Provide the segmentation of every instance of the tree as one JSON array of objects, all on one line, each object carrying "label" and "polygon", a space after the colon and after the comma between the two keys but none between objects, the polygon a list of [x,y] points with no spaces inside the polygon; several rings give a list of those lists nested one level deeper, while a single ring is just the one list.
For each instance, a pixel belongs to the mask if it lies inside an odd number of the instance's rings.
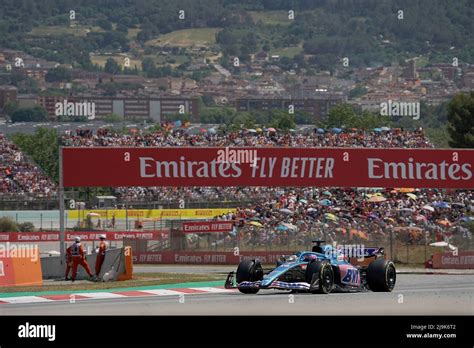
[{"label": "tree", "polygon": [[390,118],[387,116],[383,116],[379,114],[368,112],[370,111],[363,111],[361,115],[357,116],[353,121],[355,122],[349,125],[351,127],[370,130],[376,128],[384,126],[388,126],[390,123]]},{"label": "tree", "polygon": [[33,134],[17,133],[13,135],[12,140],[20,149],[31,157],[46,173],[49,176],[58,182],[58,169],[59,143],[57,134],[55,130],[39,127]]},{"label": "tree", "polygon": [[5,105],[3,110],[6,115],[12,115],[19,107],[18,102],[14,101],[8,101]]},{"label": "tree", "polygon": [[70,81],[72,76],[70,70],[67,69],[63,67],[57,67],[57,68],[49,70],[44,79],[48,82],[66,81]]},{"label": "tree", "polygon": [[96,24],[100,27],[105,30],[112,30],[112,23],[106,19],[101,19],[97,20]]},{"label": "tree", "polygon": [[104,68],[105,72],[112,74],[117,74],[121,72],[121,68],[119,64],[112,58],[108,58],[107,60]]},{"label": "tree", "polygon": [[156,65],[154,60],[152,58],[148,57],[142,60],[142,69],[146,76],[150,77],[151,75],[152,77],[156,70]]},{"label": "tree", "polygon": [[293,115],[281,110],[274,110],[271,115],[271,121],[270,126],[271,126],[278,129],[287,131],[296,127],[295,119],[294,115]]},{"label": "tree", "polygon": [[449,123],[448,128],[448,132],[451,138],[449,145],[453,147],[464,148],[474,148],[474,92],[470,92],[470,94],[464,94],[462,93],[454,96],[448,105],[448,119]]},{"label": "tree", "polygon": [[324,123],[325,127],[341,127],[345,126],[348,127],[352,127],[355,125],[357,116],[352,106],[348,104],[340,104],[332,108],[329,113],[327,118]]},{"label": "tree", "polygon": [[201,97],[201,99],[203,103],[206,107],[214,106],[215,105],[214,100],[212,96],[213,95],[205,94]]},{"label": "tree", "polygon": [[359,85],[357,85],[350,91],[348,95],[349,99],[355,99],[360,97],[364,95],[368,92],[368,89],[366,87]]},{"label": "tree", "polygon": [[17,232],[18,230],[18,226],[16,222],[11,217],[7,216],[3,217],[0,217],[0,232]]},{"label": "tree", "polygon": [[36,106],[32,108],[22,108],[18,109],[11,114],[11,121],[15,123],[16,122],[32,122],[45,121],[48,119],[48,115],[45,109],[39,106]]},{"label": "tree", "polygon": [[122,122],[124,121],[124,117],[120,115],[112,113],[112,114],[105,116],[104,121],[110,123],[117,123]]},{"label": "tree", "polygon": [[21,232],[33,232],[35,231],[35,227],[33,223],[31,222],[26,222],[18,224],[18,227]]}]

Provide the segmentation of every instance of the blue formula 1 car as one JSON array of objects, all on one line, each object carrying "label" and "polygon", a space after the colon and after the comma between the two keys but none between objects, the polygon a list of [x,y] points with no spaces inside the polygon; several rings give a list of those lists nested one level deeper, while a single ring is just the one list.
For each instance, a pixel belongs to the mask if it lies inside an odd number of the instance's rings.
[{"label": "blue formula 1 car", "polygon": [[[289,256],[283,257],[277,262],[276,268],[265,271],[258,259],[240,261],[236,272],[230,272],[226,279],[225,288],[236,288],[243,294],[255,294],[261,289],[294,290],[292,291],[328,294],[334,289],[363,290],[369,289],[375,292],[392,292],[396,282],[396,270],[393,262],[385,259],[383,248],[364,248],[362,255],[365,261],[365,265],[352,265],[350,259],[344,252],[329,245],[323,245],[324,241],[315,241],[311,252],[301,251]],[[366,264],[372,258],[371,262]]]}]

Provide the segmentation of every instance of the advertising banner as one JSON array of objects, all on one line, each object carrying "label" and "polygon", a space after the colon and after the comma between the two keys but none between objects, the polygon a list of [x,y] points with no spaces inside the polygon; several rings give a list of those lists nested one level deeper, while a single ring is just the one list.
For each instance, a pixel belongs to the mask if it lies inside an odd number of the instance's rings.
[{"label": "advertising banner", "polygon": [[454,252],[436,253],[433,256],[433,269],[474,269],[474,251],[458,251],[457,256]]},{"label": "advertising banner", "polygon": [[197,233],[218,232],[228,232],[233,231],[234,223],[230,221],[205,221],[203,222],[189,222],[183,223],[182,230],[185,233]]},{"label": "advertising banner", "polygon": [[68,210],[67,215],[68,219],[74,220],[86,218],[88,214],[92,214],[93,218],[107,219],[111,220],[114,216],[117,219],[164,219],[162,220],[171,219],[209,219],[230,212],[235,212],[234,208],[223,209],[221,208],[211,208],[209,209],[127,209],[129,210],[121,209],[113,209],[107,210],[103,209],[87,210]]},{"label": "advertising banner", "polygon": [[272,264],[276,262],[280,256],[287,254],[291,254],[291,252],[267,252],[263,251],[247,252],[242,252],[237,255],[233,252],[214,252],[210,251],[192,252],[177,252],[168,251],[164,252],[150,252],[134,253],[133,258],[133,263],[144,264],[208,264],[237,265],[240,261],[248,259],[259,259],[264,264]]},{"label": "advertising banner", "polygon": [[[99,241],[99,237],[101,234],[105,234],[108,241],[120,241],[124,239],[141,240],[159,240],[168,238],[168,231],[126,232],[104,232],[96,231],[92,232],[86,231],[75,232],[65,231],[65,241],[74,241],[75,237],[79,236],[82,241]],[[0,235],[0,243],[13,242],[19,243],[22,242],[55,242],[59,241],[59,232],[2,232]]]},{"label": "advertising banner", "polygon": [[399,187],[422,188],[474,188],[473,166],[474,162],[474,150],[466,149],[403,149],[347,148],[226,148],[204,147],[200,148],[106,147],[70,147],[62,149],[63,155],[64,187],[104,186],[108,187],[129,186],[298,186],[327,187]]}]

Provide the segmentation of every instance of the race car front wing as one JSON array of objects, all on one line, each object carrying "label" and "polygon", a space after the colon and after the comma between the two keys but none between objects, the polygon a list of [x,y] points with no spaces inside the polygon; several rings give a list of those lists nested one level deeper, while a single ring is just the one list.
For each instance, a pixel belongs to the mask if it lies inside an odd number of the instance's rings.
[{"label": "race car front wing", "polygon": [[297,282],[289,283],[291,282],[274,281],[269,285],[261,288],[261,281],[244,281],[235,285],[234,284],[234,278],[235,280],[234,272],[230,272],[226,280],[225,284],[225,288],[229,289],[242,288],[254,288],[288,290],[310,290],[318,284],[311,284],[304,282]]}]

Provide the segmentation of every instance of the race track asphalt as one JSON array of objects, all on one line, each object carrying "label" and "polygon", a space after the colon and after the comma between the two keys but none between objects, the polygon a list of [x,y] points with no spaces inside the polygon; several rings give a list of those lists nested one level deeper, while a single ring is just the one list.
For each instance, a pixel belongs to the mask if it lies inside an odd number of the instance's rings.
[{"label": "race track asphalt", "polygon": [[272,290],[262,291],[255,295],[245,295],[236,291],[231,293],[199,294],[185,295],[184,302],[177,296],[149,297],[138,297],[114,299],[101,299],[78,301],[73,304],[66,302],[57,302],[22,304],[10,304],[0,306],[0,315],[344,315],[474,315],[474,275],[442,275],[398,274],[396,289],[391,293],[360,292],[356,293],[332,293],[328,295],[298,294]]}]

